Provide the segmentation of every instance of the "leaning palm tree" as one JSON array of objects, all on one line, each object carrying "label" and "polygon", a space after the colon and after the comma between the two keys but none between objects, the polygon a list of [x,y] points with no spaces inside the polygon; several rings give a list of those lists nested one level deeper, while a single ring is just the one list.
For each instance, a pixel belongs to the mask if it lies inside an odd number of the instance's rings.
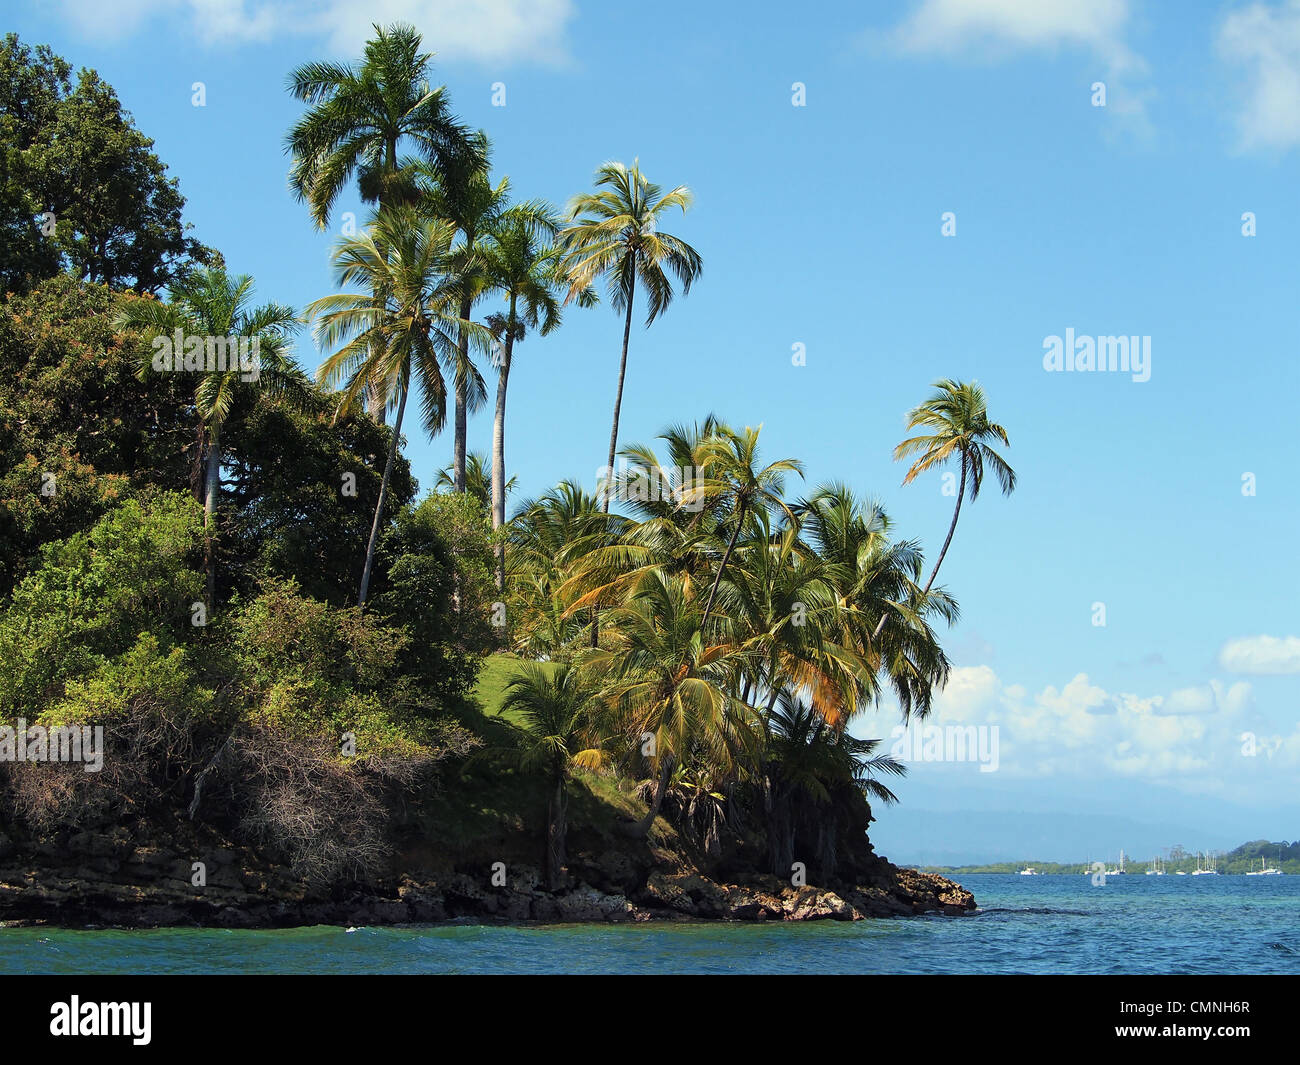
[{"label": "leaning palm tree", "polygon": [[[316,342],[323,348],[340,347],[322,363],[317,372],[321,383],[342,387],[337,416],[347,415],[366,394],[382,394],[386,405],[397,408],[360,585],[358,606],[365,605],[375,551],[411,384],[419,383],[423,428],[435,436],[445,424],[446,394],[443,366],[453,365],[459,332],[465,325],[457,313],[456,282],[448,267],[455,227],[420,219],[411,208],[380,210],[362,234],[339,240],[332,257],[339,286],[363,285],[365,293],[341,293],[316,300],[306,310],[316,324]],[[470,333],[486,344],[486,330],[471,324]]]},{"label": "leaning palm tree", "polygon": [[[630,168],[619,162],[604,163],[596,173],[597,191],[579,195],[569,204],[570,223],[561,234],[565,254],[561,265],[569,283],[569,300],[589,289],[601,278],[606,279],[611,304],[625,316],[621,355],[606,469],[614,470],[634,299],[638,281],[648,298],[647,327],[667,309],[674,295],[669,273],[676,275],[685,295],[702,272],[702,260],[694,248],[676,236],[659,231],[659,215],[674,207],[685,213],[693,198],[687,186],[678,186],[666,194],[643,175],[636,160]],[[609,498],[607,493],[603,508],[608,512]]]},{"label": "leaning palm tree", "polygon": [[972,503],[978,496],[983,482],[985,463],[991,468],[1004,495],[1009,495],[1016,486],[1016,473],[989,445],[988,441],[999,441],[1009,447],[1008,435],[1003,426],[989,421],[985,394],[977,383],[956,382],[946,379],[935,383],[933,395],[909,413],[908,429],[924,428],[931,432],[906,439],[893,451],[895,461],[918,454],[902,483],[908,484],[923,472],[943,466],[955,457],[959,461],[961,474],[954,514],[946,537],[929,578],[921,592],[922,598],[929,592],[952,540],[969,480]]},{"label": "leaning palm tree", "polygon": [[[469,131],[451,112],[445,87],[430,88],[429,76],[432,54],[421,51],[422,38],[412,26],[396,23],[385,28],[375,25],[376,37],[366,43],[360,67],[338,62],[308,62],[289,75],[289,93],[310,107],[286,135],[285,148],[292,157],[289,185],[299,200],[307,202],[316,227],[325,229],[335,202],[354,175],[358,178],[362,200],[382,208],[409,201],[413,193],[407,173],[417,159],[441,174],[484,164],[486,141]],[[383,396],[372,399],[372,412],[383,419]],[[413,157],[398,154],[413,150]]]},{"label": "leaning palm tree", "polygon": [[[290,332],[300,321],[292,308],[272,303],[250,307],[254,281],[248,275],[232,276],[219,266],[186,272],[171,284],[168,303],[152,299],[131,299],[117,317],[117,328],[144,330],[152,339],[180,335],[203,346],[197,351],[174,351],[171,370],[197,373],[194,401],[202,444],[200,460],[204,462],[204,476],[206,609],[215,611],[215,575],[214,542],[221,481],[222,431],[239,396],[254,386],[298,402],[305,402],[310,386],[290,355]],[[256,373],[231,358],[231,341],[243,337],[251,352],[256,341]],[[142,379],[153,371],[152,353],[141,362],[139,373]],[[218,344],[225,359],[216,359]]]},{"label": "leaning palm tree", "polygon": [[595,690],[579,669],[568,663],[556,663],[547,668],[531,663],[506,686],[499,713],[513,717],[521,732],[519,746],[512,752],[519,767],[526,771],[544,771],[549,777],[551,796],[548,802],[546,859],[548,887],[553,891],[560,886],[566,861],[568,782],[573,767],[599,769],[605,760],[594,718],[600,712]]}]

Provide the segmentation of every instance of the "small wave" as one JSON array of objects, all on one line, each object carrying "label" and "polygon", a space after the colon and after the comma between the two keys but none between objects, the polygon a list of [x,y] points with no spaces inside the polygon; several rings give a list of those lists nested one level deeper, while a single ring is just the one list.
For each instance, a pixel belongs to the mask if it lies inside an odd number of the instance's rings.
[{"label": "small wave", "polygon": [[1278,942],[1270,943],[1271,948],[1282,952],[1294,955],[1300,954],[1300,950],[1286,944]]},{"label": "small wave", "polygon": [[1092,912],[1063,909],[1030,907],[1020,908],[999,908],[979,909],[972,916],[985,916],[995,914],[1025,914],[1047,916],[1094,916]]}]

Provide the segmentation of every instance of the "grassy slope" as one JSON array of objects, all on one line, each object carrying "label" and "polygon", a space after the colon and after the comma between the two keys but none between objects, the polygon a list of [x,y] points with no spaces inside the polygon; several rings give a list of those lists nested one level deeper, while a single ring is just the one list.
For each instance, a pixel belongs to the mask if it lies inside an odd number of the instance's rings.
[{"label": "grassy slope", "polygon": [[[543,861],[548,788],[543,779],[480,760],[446,778],[440,793],[425,801],[421,825],[421,842],[411,849],[410,857],[436,867],[465,867],[500,861],[538,865]],[[630,841],[617,832],[617,822],[643,817],[645,805],[624,793],[616,778],[579,770],[574,773],[569,792],[570,853],[644,848],[644,843]],[[523,669],[524,661],[509,653],[490,656],[484,663],[472,695],[483,717],[466,721],[491,747],[507,744],[510,734],[496,725],[511,718],[499,712],[507,683]],[[674,833],[661,818],[656,827],[657,842],[672,847]]]}]

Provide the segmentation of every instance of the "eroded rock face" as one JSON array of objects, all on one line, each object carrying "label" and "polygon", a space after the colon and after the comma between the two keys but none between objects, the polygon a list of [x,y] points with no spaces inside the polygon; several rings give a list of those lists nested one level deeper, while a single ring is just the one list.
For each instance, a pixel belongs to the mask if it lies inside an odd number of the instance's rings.
[{"label": "eroded rock face", "polygon": [[[932,913],[960,915],[976,907],[971,893],[940,876],[895,867],[877,858],[864,882],[833,887],[794,886],[773,876],[754,874],[740,883],[720,883],[687,866],[680,857],[654,851],[640,865],[623,852],[602,853],[575,863],[563,888],[548,892],[538,868],[519,863],[508,869],[504,884],[494,884],[489,870],[402,874],[387,882],[333,892],[315,892],[255,855],[224,840],[137,838],[118,827],[101,833],[83,832],[59,842],[25,847],[7,835],[0,836],[0,923],[46,922],[65,926],[127,926],[201,925],[233,928],[280,927],[311,924],[376,925],[437,922],[454,919],[512,923],[603,923],[658,920],[804,921],[847,920]],[[196,887],[191,872],[196,853],[202,855],[206,882]]]}]

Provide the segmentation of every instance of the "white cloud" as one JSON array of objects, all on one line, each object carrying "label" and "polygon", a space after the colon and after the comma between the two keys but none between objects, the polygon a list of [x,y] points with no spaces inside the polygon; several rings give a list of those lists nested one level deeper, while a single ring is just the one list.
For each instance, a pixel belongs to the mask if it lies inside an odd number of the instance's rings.
[{"label": "white cloud", "polygon": [[1244,79],[1236,118],[1240,145],[1244,150],[1289,148],[1300,144],[1300,0],[1288,0],[1275,5],[1258,2],[1229,14],[1221,24],[1216,41],[1221,57],[1244,71]]},{"label": "white cloud", "polygon": [[1300,673],[1300,637],[1289,636],[1284,638],[1262,635],[1229,640],[1220,651],[1219,660],[1222,667],[1230,672],[1258,675]]},{"label": "white cloud", "polygon": [[895,42],[905,50],[919,52],[951,52],[991,45],[1022,49],[1053,49],[1062,45],[1084,46],[1127,63],[1133,59],[1122,39],[1129,12],[1127,0],[1093,0],[1085,4],[1070,0],[923,0],[894,32]]},{"label": "white cloud", "polygon": [[882,38],[889,47],[905,54],[924,54],[996,56],[1026,52],[1054,52],[1063,48],[1074,48],[1089,54],[1099,63],[1098,74],[1107,84],[1108,109],[1135,121],[1139,128],[1146,129],[1145,106],[1149,90],[1135,89],[1131,81],[1146,72],[1146,63],[1125,41],[1130,12],[1128,0],[988,0],[918,0],[908,16]]},{"label": "white cloud", "polygon": [[420,29],[427,48],[443,59],[468,60],[488,67],[522,60],[556,65],[567,60],[566,29],[576,12],[573,0],[369,0],[368,4],[349,0],[121,0],[110,5],[100,0],[58,0],[63,12],[85,35],[107,40],[122,39],[138,33],[146,23],[163,19],[180,19],[200,43],[211,45],[267,42],[288,35],[319,37],[335,55],[351,57],[359,54],[375,23],[408,22]]},{"label": "white cloud", "polygon": [[[1117,776],[1158,781],[1184,790],[1249,792],[1259,785],[1263,766],[1276,770],[1300,761],[1300,725],[1287,737],[1258,728],[1251,685],[1243,680],[1228,685],[1218,680],[1151,695],[1107,691],[1081,672],[1060,687],[1050,685],[1033,694],[1019,684],[1004,685],[990,666],[953,668],[947,687],[936,696],[934,710],[926,725],[997,726],[1000,772],[1013,776]],[[1243,734],[1252,734],[1257,753],[1248,757],[1243,747]]]}]

